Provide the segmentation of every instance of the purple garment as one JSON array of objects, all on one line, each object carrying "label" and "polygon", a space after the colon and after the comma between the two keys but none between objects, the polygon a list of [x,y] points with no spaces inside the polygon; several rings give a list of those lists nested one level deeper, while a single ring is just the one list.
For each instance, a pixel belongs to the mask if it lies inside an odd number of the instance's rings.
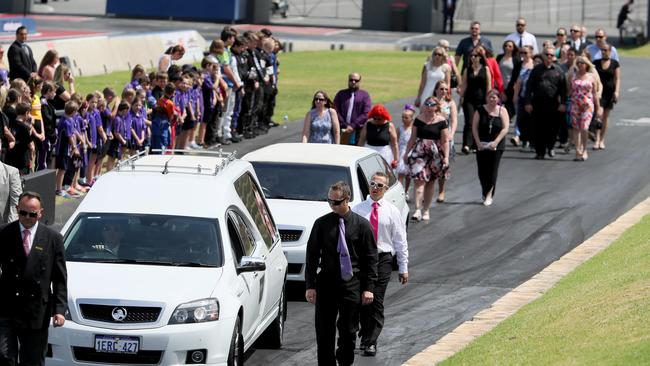
[{"label": "purple garment", "polygon": [[125,84],[123,91],[124,89],[124,91],[128,89],[138,90],[142,88],[138,80],[133,80]]},{"label": "purple garment", "polygon": [[201,93],[200,89],[196,86],[189,90],[190,98],[190,102],[194,115],[195,120],[199,120],[199,116],[201,112],[201,107],[199,99],[199,96]]},{"label": "purple garment", "polygon": [[99,129],[102,125],[101,117],[98,110],[94,108],[94,110],[88,113],[89,129],[89,133],[91,148],[97,148],[97,144],[99,136]]},{"label": "purple garment", "polygon": [[189,90],[184,92],[178,90],[175,92],[174,99],[174,104],[178,107],[182,114],[184,112],[187,106],[190,101],[190,95]]},{"label": "purple garment", "polygon": [[0,84],[5,86],[8,87],[9,87],[9,78],[8,73],[9,75],[9,70],[5,69],[0,69]]},{"label": "purple garment", "polygon": [[121,119],[121,125],[120,130],[123,132],[122,135],[127,142],[131,140],[132,133],[131,132],[132,119],[130,113],[128,113],[123,117]]},{"label": "purple garment", "polygon": [[349,281],[353,276],[353,270],[350,257],[349,251],[346,240],[345,235],[345,222],[343,217],[339,217],[339,235],[337,249],[339,256],[341,276],[344,281]]},{"label": "purple garment", "polygon": [[337,113],[341,129],[343,129],[350,125],[356,130],[360,130],[365,124],[368,118],[368,114],[372,106],[369,94],[363,90],[358,90],[354,91],[354,103],[351,115],[351,122],[346,121],[347,112],[349,107],[349,101],[351,97],[352,90],[348,89],[343,89],[338,92],[335,97],[333,102]]},{"label": "purple garment", "polygon": [[131,124],[131,128],[135,130],[137,137],[143,137],[142,132],[145,131],[146,127],[144,120],[145,120],[145,116],[141,110],[138,114],[135,114],[132,110],[130,113]]},{"label": "purple garment", "polygon": [[[73,118],[73,124],[74,132],[78,134],[83,136],[86,132],[87,128],[87,123],[82,116],[78,113],[77,112]],[[81,152],[81,142],[79,139],[77,142],[77,147]]]},{"label": "purple garment", "polygon": [[[111,128],[113,134],[120,134],[126,141],[125,133],[126,135],[126,131],[124,130],[125,126],[125,118],[119,115],[117,115],[113,120]],[[129,130],[129,135],[130,133],[130,128]]]},{"label": "purple garment", "polygon": [[206,105],[210,109],[214,108],[212,102],[214,94],[214,81],[212,77],[209,73],[203,73],[204,80],[202,86],[202,91],[201,95],[205,109]]},{"label": "purple garment", "polygon": [[69,117],[63,116],[59,121],[57,128],[58,133],[58,137],[55,149],[57,156],[71,156],[71,154],[69,142],[69,138],[75,135],[74,126],[74,122],[73,117]]}]

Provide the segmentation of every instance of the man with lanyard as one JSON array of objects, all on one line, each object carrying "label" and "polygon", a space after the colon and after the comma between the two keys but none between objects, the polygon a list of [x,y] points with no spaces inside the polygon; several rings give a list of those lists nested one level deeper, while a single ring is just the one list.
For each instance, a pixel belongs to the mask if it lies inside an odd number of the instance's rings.
[{"label": "man with lanyard", "polygon": [[509,40],[514,42],[520,50],[524,46],[528,45],[533,47],[533,54],[538,54],[538,47],[536,37],[532,34],[526,31],[526,20],[523,18],[519,18],[516,23],[516,31],[508,35],[504,40],[504,42]]},{"label": "man with lanyard", "polygon": [[348,89],[343,89],[338,91],[333,101],[337,112],[341,130],[341,137],[340,144],[356,145],[362,129],[367,121],[368,114],[372,106],[370,95],[364,90],[360,89],[361,77],[359,73],[351,73],[348,77]]},{"label": "man with lanyard", "polygon": [[375,285],[374,298],[372,303],[361,308],[360,317],[361,328],[360,333],[361,343],[360,347],[366,356],[375,356],[377,349],[377,340],[382,330],[384,323],[384,298],[391,276],[393,255],[396,255],[399,272],[399,282],[405,285],[408,281],[408,248],[405,222],[396,206],[384,199],[384,195],[388,188],[389,178],[384,172],[376,172],[372,177],[369,183],[370,187],[370,197],[353,207],[354,212],[369,220],[377,244],[378,256],[377,270],[378,274],[378,279]]},{"label": "man with lanyard", "polygon": [[470,30],[471,36],[461,40],[458,45],[455,52],[455,62],[458,67],[461,57],[463,61],[462,69],[460,71],[461,75],[470,63],[470,56],[475,47],[480,44],[484,45],[491,50],[494,49],[489,39],[481,36],[480,22],[476,21],[471,22]]},{"label": "man with lanyard", "polygon": [[555,50],[551,48],[543,49],[543,63],[534,67],[530,74],[526,87],[526,99],[529,103],[525,105],[526,112],[531,113],[533,118],[533,137],[536,153],[535,159],[543,160],[547,152],[550,158],[555,156],[554,147],[560,124],[566,111],[567,85],[565,75],[561,68],[555,62]]},{"label": "man with lanyard", "polygon": [[[370,224],[367,220],[352,211],[349,206],[352,191],[346,182],[338,182],[330,187],[327,198],[332,211],[316,220],[313,227],[307,244],[305,277],[306,283],[306,300],[311,304],[315,304],[315,326],[317,342],[317,352],[318,364],[322,366],[337,365],[348,366],[353,364],[356,337],[359,321],[359,307],[373,302],[374,285],[377,280],[377,249]],[[338,342],[335,342],[337,328],[339,335]]]}]

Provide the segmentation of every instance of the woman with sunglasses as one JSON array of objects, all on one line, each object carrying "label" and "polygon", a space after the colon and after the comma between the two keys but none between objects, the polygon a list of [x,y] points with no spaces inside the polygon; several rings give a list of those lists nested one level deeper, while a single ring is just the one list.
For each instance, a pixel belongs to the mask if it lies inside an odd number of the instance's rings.
[{"label": "woman with sunglasses", "polygon": [[603,87],[602,95],[600,104],[603,109],[602,120],[602,128],[596,130],[596,140],[594,149],[605,149],[605,145],[604,141],[608,126],[609,118],[611,112],[614,106],[618,101],[620,89],[620,66],[619,62],[611,57],[611,52],[612,46],[606,43],[601,49],[602,58],[593,63],[600,77]]},{"label": "woman with sunglasses", "polygon": [[478,50],[474,49],[471,54],[469,67],[465,68],[463,72],[462,82],[458,92],[461,96],[461,104],[463,109],[465,121],[463,132],[463,144],[462,151],[465,155],[470,153],[470,148],[474,148],[474,143],[471,130],[472,128],[472,117],[475,111],[484,103],[486,94],[492,87],[492,76],[490,71],[487,67],[487,62],[485,57]]},{"label": "woman with sunglasses", "polygon": [[[445,81],[439,81],[436,86],[434,95],[440,103],[441,111],[449,123],[448,129],[449,149],[449,160],[453,160],[455,157],[454,138],[457,128],[458,120],[457,116],[458,112],[456,103],[450,95],[450,87]],[[442,203],[445,199],[445,186],[446,180],[444,175],[438,180],[439,186],[439,193],[436,202]],[[448,170],[446,174],[450,174]]]},{"label": "woman with sunglasses", "polygon": [[429,220],[429,209],[431,205],[435,189],[435,179],[448,179],[449,175],[448,169],[449,165],[449,124],[446,117],[441,111],[440,102],[434,97],[427,97],[424,102],[420,113],[416,119],[412,128],[412,134],[407,146],[407,152],[405,159],[409,167],[410,175],[414,179],[415,191],[415,203],[416,209],[411,219],[416,221]]},{"label": "woman with sunglasses", "polygon": [[333,107],[333,103],[328,96],[326,92],[319,90],[314,95],[312,103],[311,110],[306,114],[303,127],[302,138],[302,143],[315,143],[340,144],[340,127],[336,111]]},{"label": "woman with sunglasses", "polygon": [[576,61],[577,72],[574,77],[570,80],[569,89],[569,97],[571,100],[571,118],[574,142],[576,149],[576,156],[573,161],[583,161],[587,160],[586,144],[589,126],[592,121],[595,111],[600,117],[600,102],[598,97],[597,88],[598,82],[594,76],[590,72],[593,66],[589,60],[585,57],[579,56]]},{"label": "woman with sunglasses", "polygon": [[515,83],[513,87],[513,102],[516,108],[516,115],[515,134],[510,141],[515,146],[522,145],[522,151],[529,148],[531,139],[532,117],[524,108],[527,101],[525,97],[526,93],[526,85],[531,72],[535,65],[532,55],[533,51],[532,47],[528,46],[524,46],[518,51],[522,61],[517,71],[518,75]]},{"label": "woman with sunglasses", "polygon": [[515,110],[513,101],[514,85],[519,74],[515,75],[514,71],[520,68],[521,60],[518,53],[519,51],[513,40],[506,40],[503,45],[503,53],[497,56],[496,60],[497,60],[505,89],[504,103],[510,117],[514,116]]},{"label": "woman with sunglasses", "polygon": [[438,81],[443,80],[449,84],[450,84],[451,74],[451,69],[447,62],[447,56],[443,47],[436,47],[433,51],[429,59],[424,65],[422,69],[421,78],[416,99],[414,103],[416,107],[420,108],[425,99],[433,95],[435,86]]},{"label": "woman with sunglasses", "polygon": [[390,164],[393,169],[397,168],[399,155],[397,131],[395,127],[391,122],[392,118],[386,108],[380,104],[373,106],[368,114],[368,120],[362,128],[357,146],[364,146],[372,149],[376,151]]},{"label": "woman with sunglasses", "polygon": [[483,202],[484,206],[490,206],[493,202],[499,165],[502,156],[505,149],[505,137],[509,128],[509,117],[507,111],[500,104],[500,98],[499,93],[493,89],[487,92],[486,104],[478,108],[473,116],[472,131],[478,150],[476,156],[479,179],[482,188]]}]

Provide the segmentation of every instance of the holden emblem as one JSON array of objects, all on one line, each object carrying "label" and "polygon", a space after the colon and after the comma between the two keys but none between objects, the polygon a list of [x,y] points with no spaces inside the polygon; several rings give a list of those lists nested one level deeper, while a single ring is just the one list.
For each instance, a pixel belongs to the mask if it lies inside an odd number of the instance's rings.
[{"label": "holden emblem", "polygon": [[122,322],[127,316],[127,312],[125,308],[123,307],[115,307],[112,311],[112,317],[115,321],[120,322]]}]

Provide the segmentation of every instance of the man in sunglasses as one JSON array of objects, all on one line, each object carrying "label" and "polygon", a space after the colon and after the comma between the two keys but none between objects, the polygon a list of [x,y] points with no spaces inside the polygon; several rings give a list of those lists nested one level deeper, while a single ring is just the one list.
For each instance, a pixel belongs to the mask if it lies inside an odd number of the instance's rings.
[{"label": "man in sunglasses", "polygon": [[397,256],[399,274],[398,279],[401,284],[406,284],[408,280],[408,247],[405,223],[398,209],[390,202],[383,198],[389,187],[389,178],[384,172],[376,172],[372,177],[369,183],[370,189],[370,197],[353,207],[353,211],[357,213],[369,221],[377,244],[378,254],[378,262],[377,267],[378,279],[375,284],[374,301],[370,304],[361,308],[360,317],[361,328],[360,333],[361,342],[360,347],[364,352],[364,356],[375,356],[377,351],[377,340],[382,330],[384,323],[384,296],[391,277],[393,256]]},{"label": "man in sunglasses", "polygon": [[[594,62],[603,58],[601,50],[608,46],[606,32],[601,27],[595,31],[595,36],[596,42],[591,44],[587,46],[587,50],[591,57],[591,61]],[[609,58],[620,62],[617,51],[615,47],[610,45],[610,51]]]},{"label": "man in sunglasses", "polygon": [[348,88],[338,91],[333,101],[337,112],[341,131],[341,144],[357,145],[360,133],[368,118],[368,114],[372,106],[371,98],[367,91],[361,89],[361,75],[358,73],[352,73],[348,75]]},{"label": "man in sunglasses", "polygon": [[[350,209],[349,204],[351,193],[349,185],[344,182],[338,182],[330,187],[327,198],[332,212],[316,219],[307,244],[305,277],[306,283],[306,301],[316,305],[315,314],[315,326],[317,342],[318,365],[340,365],[347,366],[353,364],[356,335],[358,329],[360,305],[372,304],[375,290],[374,285],[377,280],[377,248],[370,223]],[[339,335],[338,342],[335,342],[337,328]],[[335,345],[339,346],[335,352]]]},{"label": "man in sunglasses", "polygon": [[48,328],[51,317],[54,327],[62,326],[65,321],[64,315],[67,308],[67,276],[62,235],[38,222],[43,212],[40,194],[33,192],[25,192],[19,197],[18,208],[19,219],[0,230],[0,266],[2,270],[0,277],[0,349],[0,365],[16,365],[18,357],[21,365],[43,365],[47,350]]},{"label": "man in sunglasses", "polygon": [[[16,207],[17,207],[19,197],[22,192],[22,185],[18,169],[12,166],[5,164],[0,160],[0,229],[3,225],[17,220],[18,218]],[[1,143],[0,144],[0,153],[2,148]]]},{"label": "man in sunglasses", "polygon": [[504,42],[509,40],[515,43],[519,49],[527,45],[533,47],[533,53],[536,54],[538,53],[538,47],[536,37],[531,33],[525,30],[527,25],[525,18],[519,18],[516,22],[516,31],[512,33],[505,37]]}]

